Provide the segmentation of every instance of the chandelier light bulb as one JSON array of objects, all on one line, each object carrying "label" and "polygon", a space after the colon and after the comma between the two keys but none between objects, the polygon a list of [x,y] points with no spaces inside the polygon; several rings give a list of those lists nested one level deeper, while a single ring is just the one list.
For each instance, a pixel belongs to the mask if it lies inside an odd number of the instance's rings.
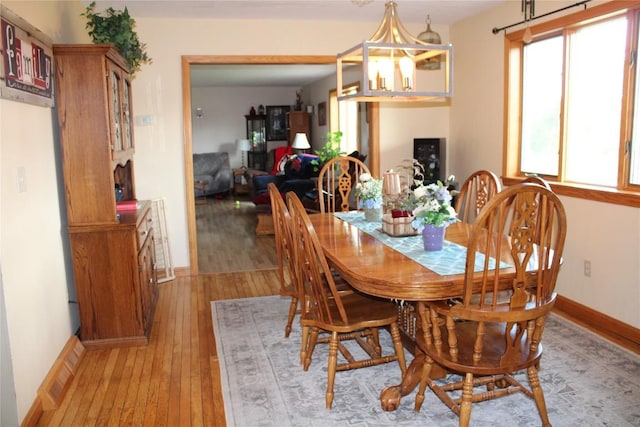
[{"label": "chandelier light bulb", "polygon": [[411,58],[407,57],[402,57],[399,62],[399,66],[401,71],[402,79],[402,86],[404,90],[413,90],[413,77],[415,68],[415,64]]},{"label": "chandelier light bulb", "polygon": [[376,61],[373,60],[368,62],[368,74],[369,86],[370,90],[378,90],[378,66]]},{"label": "chandelier light bulb", "polygon": [[385,58],[381,58],[376,62],[378,62],[378,66],[380,82],[380,89],[393,91],[393,83],[394,69],[394,65],[391,59]]}]

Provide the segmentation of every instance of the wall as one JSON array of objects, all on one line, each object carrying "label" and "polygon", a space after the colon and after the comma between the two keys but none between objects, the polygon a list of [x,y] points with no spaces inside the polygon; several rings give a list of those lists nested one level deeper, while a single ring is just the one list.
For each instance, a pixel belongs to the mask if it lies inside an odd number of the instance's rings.
[{"label": "wall", "polygon": [[[192,90],[192,140],[194,153],[224,151],[229,152],[231,168],[240,167],[242,162],[241,153],[236,147],[237,139],[246,138],[246,122],[245,115],[248,115],[252,105],[257,111],[260,104],[267,106],[294,105],[297,88],[291,87],[199,87]],[[203,107],[203,116],[200,120],[195,118],[195,107]],[[271,149],[282,142],[268,141],[268,149]]]},{"label": "wall", "polygon": [[[76,307],[67,302],[71,299],[69,265],[64,248],[66,233],[62,214],[64,199],[57,157],[56,125],[55,110],[48,108],[7,100],[0,100],[0,197],[0,257],[4,297],[7,331],[11,353],[18,419],[22,419],[35,399],[37,389],[66,342],[78,326]],[[16,2],[3,0],[2,4],[38,28],[56,43],[89,42],[80,15],[84,8],[79,2],[49,1]],[[26,171],[26,192],[18,192],[16,186],[16,172],[21,167]],[[6,381],[11,379],[2,375],[3,391],[7,389]]]},{"label": "wall", "polygon": [[[640,298],[640,209],[566,197],[562,197],[569,223],[563,265],[557,285],[557,292],[566,297],[636,327],[640,327],[640,311],[638,305]],[[455,51],[455,95],[451,110],[451,137],[450,170],[462,178],[479,168],[502,172],[502,145],[504,81],[503,35],[492,35],[491,29],[519,21],[522,16],[519,2],[508,2],[503,6],[453,25],[450,32]],[[575,2],[546,1],[537,3],[536,14],[540,15]],[[591,261],[591,277],[585,277],[583,268],[585,259]],[[573,8],[563,13],[574,13],[581,8]],[[602,3],[593,1],[589,7]]]}]

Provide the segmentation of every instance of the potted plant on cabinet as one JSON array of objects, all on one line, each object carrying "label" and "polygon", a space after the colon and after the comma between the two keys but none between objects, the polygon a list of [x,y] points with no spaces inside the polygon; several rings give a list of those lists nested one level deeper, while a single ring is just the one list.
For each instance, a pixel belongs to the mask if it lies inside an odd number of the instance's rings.
[{"label": "potted plant on cabinet", "polygon": [[134,30],[135,24],[135,20],[130,16],[126,7],[123,12],[115,10],[111,7],[107,8],[103,14],[96,13],[95,8],[95,2],[91,2],[86,9],[81,15],[87,18],[86,28],[94,43],[98,44],[103,43],[109,43],[113,44],[127,62],[132,76],[139,70],[141,65],[153,62],[146,52],[146,45],[139,41],[137,34]]}]

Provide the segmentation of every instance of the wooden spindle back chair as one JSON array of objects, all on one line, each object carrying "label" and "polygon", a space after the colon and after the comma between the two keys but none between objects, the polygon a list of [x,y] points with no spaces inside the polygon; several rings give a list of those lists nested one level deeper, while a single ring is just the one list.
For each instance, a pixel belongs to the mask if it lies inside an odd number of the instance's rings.
[{"label": "wooden spindle back chair", "polygon": [[[366,296],[357,292],[341,293],[335,283],[332,274],[322,274],[331,271],[318,238],[303,205],[294,193],[287,193],[287,203],[291,214],[296,268],[300,286],[304,300],[301,316],[301,323],[303,330],[302,342],[307,344],[305,367],[307,371],[320,331],[329,333],[328,377],[325,400],[326,408],[331,408],[334,395],[333,391],[336,371],[340,371],[373,366],[394,361],[398,361],[402,375],[407,369],[397,319],[397,310],[395,305],[388,301]],[[379,328],[389,328],[394,348],[394,354],[384,355],[379,340]],[[369,357],[357,360],[345,345],[346,341],[356,342]],[[338,351],[342,355],[344,362],[338,360]]]},{"label": "wooden spindle back chair", "polygon": [[536,175],[530,175],[525,177],[526,178],[521,181],[521,183],[534,183],[542,186],[546,188],[551,191],[552,191],[550,184],[544,179]]},{"label": "wooden spindle back chair", "polygon": [[292,240],[290,215],[288,209],[282,196],[274,183],[269,183],[268,188],[270,199],[273,223],[274,223],[274,234],[280,284],[280,295],[291,298],[287,322],[285,328],[285,337],[289,337],[291,331],[293,320],[297,311],[299,292],[295,275]]},{"label": "wooden spindle back chair", "polygon": [[[561,202],[554,193],[537,184],[525,183],[509,187],[498,194],[488,203],[475,220],[468,242],[464,290],[460,300],[417,304],[423,333],[417,336],[417,344],[425,353],[425,362],[416,402],[416,411],[420,410],[427,385],[459,417],[461,426],[469,426],[472,403],[521,392],[534,400],[543,425],[550,426],[543,394],[538,377],[538,368],[543,351],[541,342],[546,318],[555,303],[555,288],[566,236],[566,215]],[[459,381],[443,385],[429,378],[434,363],[463,378]],[[527,370],[529,389],[516,379],[514,372]],[[509,265],[505,268],[496,268],[497,259]],[[462,394],[452,397],[448,393],[455,390],[462,390]],[[508,291],[508,299],[498,298],[497,294]],[[474,387],[486,386],[486,390],[475,392]],[[478,260],[483,268],[475,272]]]},{"label": "wooden spindle back chair", "polygon": [[354,206],[350,205],[352,194],[358,179],[362,173],[370,173],[368,167],[360,160],[354,157],[342,155],[332,159],[325,163],[319,173],[318,178],[318,201],[321,212],[346,212],[350,210],[358,208],[358,197],[353,193]]},{"label": "wooden spindle back chair", "polygon": [[492,172],[485,170],[478,170],[469,176],[462,185],[457,196],[455,208],[459,219],[464,222],[472,223],[478,215],[482,208],[500,191],[502,186],[499,177]]}]

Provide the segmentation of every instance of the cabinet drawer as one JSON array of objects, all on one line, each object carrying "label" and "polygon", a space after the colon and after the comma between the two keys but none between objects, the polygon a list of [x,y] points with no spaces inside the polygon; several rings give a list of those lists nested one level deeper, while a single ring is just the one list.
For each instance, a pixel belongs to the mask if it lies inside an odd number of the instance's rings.
[{"label": "cabinet drawer", "polygon": [[144,214],[137,227],[137,246],[139,250],[143,246],[145,241],[149,235],[152,231],[153,227],[153,220],[151,214],[151,210],[147,209]]}]

